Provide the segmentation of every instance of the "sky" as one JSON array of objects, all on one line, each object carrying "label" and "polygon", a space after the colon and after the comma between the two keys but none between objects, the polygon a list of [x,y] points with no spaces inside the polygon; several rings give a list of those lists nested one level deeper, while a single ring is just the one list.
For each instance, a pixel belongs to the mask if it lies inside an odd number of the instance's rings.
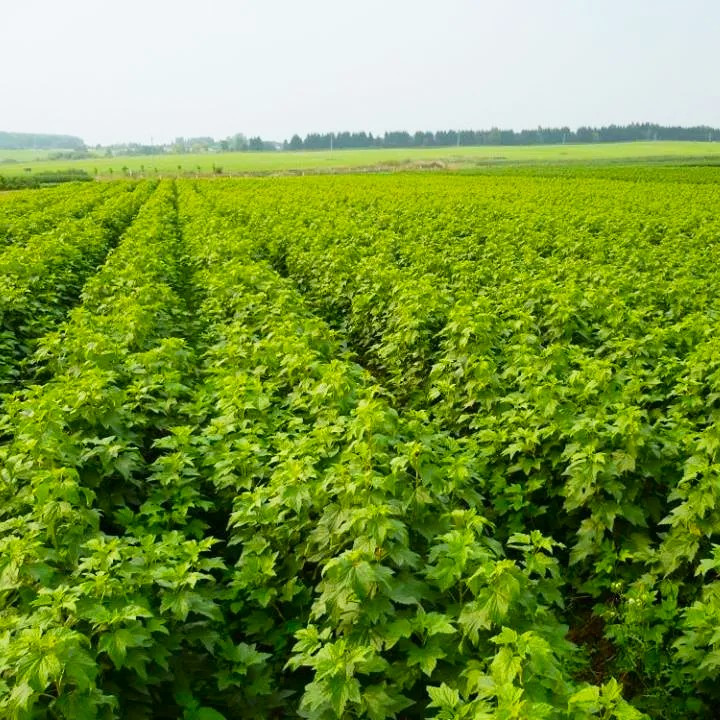
[{"label": "sky", "polygon": [[720,126],[720,84],[717,80],[720,4],[714,0],[373,0],[194,0],[0,0],[2,64],[0,68],[0,131],[73,133],[92,143],[171,141],[176,137],[209,136],[221,138],[240,132],[278,141],[307,132],[468,129],[593,125],[649,121],[664,124]]}]

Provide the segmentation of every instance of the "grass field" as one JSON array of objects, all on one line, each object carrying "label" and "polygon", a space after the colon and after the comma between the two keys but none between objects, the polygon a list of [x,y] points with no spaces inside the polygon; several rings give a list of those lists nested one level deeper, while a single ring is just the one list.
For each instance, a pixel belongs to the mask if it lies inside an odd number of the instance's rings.
[{"label": "grass field", "polygon": [[493,146],[449,148],[378,149],[299,152],[232,153],[168,155],[106,158],[100,157],[74,161],[38,159],[34,151],[0,151],[0,159],[10,157],[18,162],[0,165],[0,175],[12,175],[27,172],[26,167],[36,172],[82,169],[93,175],[115,177],[128,173],[147,175],[212,174],[217,167],[225,174],[309,172],[368,168],[419,167],[435,163],[455,168],[500,164],[536,163],[671,162],[720,162],[720,143],[678,142],[634,142],[580,145],[512,146]]},{"label": "grass field", "polygon": [[[4,149],[0,149],[0,174],[7,172],[5,164],[44,162],[53,162],[48,160],[49,153],[58,151],[27,149],[18,150]],[[19,171],[23,171],[22,167]]]}]

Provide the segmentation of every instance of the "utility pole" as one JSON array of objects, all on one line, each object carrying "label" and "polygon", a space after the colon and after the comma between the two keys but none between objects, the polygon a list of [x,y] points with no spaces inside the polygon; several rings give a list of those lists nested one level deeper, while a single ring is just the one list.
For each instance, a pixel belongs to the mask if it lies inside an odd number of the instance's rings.
[{"label": "utility pole", "polygon": [[330,150],[331,154],[333,150],[333,141],[334,137],[333,133],[330,133]]}]

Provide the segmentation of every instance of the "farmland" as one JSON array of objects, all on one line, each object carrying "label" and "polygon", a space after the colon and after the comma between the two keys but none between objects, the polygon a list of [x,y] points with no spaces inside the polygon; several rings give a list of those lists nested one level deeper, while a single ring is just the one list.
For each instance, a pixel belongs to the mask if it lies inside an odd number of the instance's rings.
[{"label": "farmland", "polygon": [[0,718],[306,718],[567,719],[713,718],[720,698],[720,177],[715,167],[578,167],[467,174],[411,173],[255,178],[114,180],[4,193],[0,201]]},{"label": "farmland", "polygon": [[[41,151],[0,151],[0,175],[11,176],[21,174],[81,170],[98,177],[115,178],[129,174],[153,177],[161,175],[213,175],[219,170],[224,174],[271,174],[343,171],[366,168],[383,169],[411,168],[436,164],[455,168],[530,163],[622,163],[655,162],[720,163],[720,144],[715,142],[654,141],[638,142],[554,145],[402,148],[281,152],[238,152],[170,154],[139,156],[96,157],[73,160],[51,160]],[[3,163],[6,157],[14,162]]]}]

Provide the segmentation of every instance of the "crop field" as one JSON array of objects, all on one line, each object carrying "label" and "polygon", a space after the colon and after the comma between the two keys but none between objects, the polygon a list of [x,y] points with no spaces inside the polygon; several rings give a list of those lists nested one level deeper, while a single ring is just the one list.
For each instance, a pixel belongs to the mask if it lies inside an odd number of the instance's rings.
[{"label": "crop field", "polygon": [[[130,174],[151,177],[172,175],[253,174],[275,174],[342,171],[364,168],[381,169],[411,168],[438,165],[454,168],[525,163],[578,163],[692,162],[720,163],[720,142],[655,141],[639,142],[554,145],[407,148],[281,152],[275,151],[104,157],[100,156],[75,160],[49,160],[39,151],[0,151],[0,175],[11,175],[72,170],[83,170],[94,176],[112,179]],[[6,156],[15,162],[2,163]]]},{"label": "crop field", "polygon": [[116,180],[0,194],[0,719],[253,718],[497,720],[678,719],[716,717],[720,693],[720,180],[713,168],[642,168],[606,172],[342,175],[266,178]]}]

